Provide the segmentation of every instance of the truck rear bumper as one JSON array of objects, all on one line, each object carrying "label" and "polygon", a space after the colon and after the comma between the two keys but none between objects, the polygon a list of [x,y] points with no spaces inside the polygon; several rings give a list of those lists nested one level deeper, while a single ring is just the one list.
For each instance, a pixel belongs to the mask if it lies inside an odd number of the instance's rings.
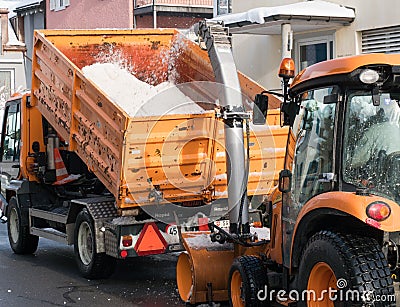
[{"label": "truck rear bumper", "polygon": [[173,231],[168,232],[172,225],[168,225],[154,220],[147,220],[142,222],[126,223],[122,223],[118,219],[114,219],[113,221],[105,223],[103,229],[105,237],[105,250],[106,254],[115,258],[122,259],[130,257],[144,256],[151,255],[168,253],[172,252],[183,251],[184,249],[180,242],[178,234]]}]

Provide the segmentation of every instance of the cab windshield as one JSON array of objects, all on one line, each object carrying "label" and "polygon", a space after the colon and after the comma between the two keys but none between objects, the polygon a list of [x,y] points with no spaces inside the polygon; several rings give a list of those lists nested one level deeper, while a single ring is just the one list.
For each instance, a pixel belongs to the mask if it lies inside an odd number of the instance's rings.
[{"label": "cab windshield", "polygon": [[374,97],[377,105],[374,105],[371,91],[353,91],[348,94],[348,100],[344,133],[344,142],[343,177],[345,182],[352,184],[358,187],[368,187],[372,193],[383,196],[396,201],[400,204],[400,118],[399,93],[383,92],[379,96]]}]

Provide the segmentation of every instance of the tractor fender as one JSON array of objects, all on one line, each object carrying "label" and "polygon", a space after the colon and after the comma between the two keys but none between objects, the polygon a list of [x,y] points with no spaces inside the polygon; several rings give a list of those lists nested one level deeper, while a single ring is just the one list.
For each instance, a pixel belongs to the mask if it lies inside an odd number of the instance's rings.
[{"label": "tractor fender", "polygon": [[[379,242],[379,236],[386,232],[391,232],[400,231],[400,220],[396,217],[400,216],[400,206],[396,203],[386,198],[373,195],[366,196],[358,195],[352,192],[336,192],[329,192],[318,195],[309,200],[302,208],[297,218],[293,234],[290,253],[291,257],[291,268],[298,266],[298,260],[307,241],[313,234],[321,230],[328,229],[336,229],[343,232],[353,232],[363,228],[369,229],[369,233],[364,234],[376,238]],[[366,212],[368,205],[377,201],[387,203],[391,209],[391,214],[386,220],[378,222],[370,219]]]}]

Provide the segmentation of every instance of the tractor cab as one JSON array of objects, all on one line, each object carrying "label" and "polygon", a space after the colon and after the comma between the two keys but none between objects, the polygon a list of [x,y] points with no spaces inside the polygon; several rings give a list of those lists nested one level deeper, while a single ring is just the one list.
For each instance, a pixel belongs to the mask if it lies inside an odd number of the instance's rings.
[{"label": "tractor cab", "polygon": [[[295,199],[301,204],[318,194],[332,190],[354,191],[358,190],[382,196],[400,203],[400,87],[400,66],[390,64],[391,57],[387,55],[361,55],[365,62],[377,63],[381,62],[386,64],[374,64],[357,67],[357,63],[350,58],[334,60],[315,65],[300,73],[294,80],[288,92],[286,104],[292,105],[285,114],[286,122],[292,126],[292,132],[296,136],[295,153],[293,168]],[[328,70],[329,65],[333,66]]]},{"label": "tractor cab", "polygon": [[300,260],[299,251],[310,234],[323,228],[336,229],[341,232],[362,233],[375,239],[383,246],[394,276],[398,279],[399,256],[397,252],[400,242],[396,216],[400,203],[400,64],[398,55],[371,54],[332,60],[316,64],[300,72],[293,80],[292,84],[285,89],[286,94],[282,106],[284,123],[290,126],[291,136],[288,142],[285,170],[281,172],[280,189],[283,194],[282,226],[283,230],[283,264],[288,267],[296,267]]}]

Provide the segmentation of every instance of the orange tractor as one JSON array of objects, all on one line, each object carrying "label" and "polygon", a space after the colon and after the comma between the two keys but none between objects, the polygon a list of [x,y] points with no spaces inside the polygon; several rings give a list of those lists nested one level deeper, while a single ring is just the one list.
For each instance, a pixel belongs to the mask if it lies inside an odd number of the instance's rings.
[{"label": "orange tractor", "polygon": [[[294,62],[290,59],[283,59],[279,72],[283,81],[282,124],[289,127],[285,159],[279,177],[279,185],[264,200],[264,228],[253,228],[248,213],[248,198],[239,177],[229,176],[228,197],[234,194],[230,210],[228,228],[221,227],[221,223],[209,223],[210,231],[186,233],[181,234],[186,251],[180,255],[177,265],[177,282],[181,299],[192,304],[228,300],[232,306],[267,306],[278,303],[288,306],[395,306],[394,282],[399,281],[400,208],[400,55],[372,54],[337,59],[315,64],[294,76]],[[203,25],[198,31],[209,51],[210,57],[216,71],[218,54],[221,50],[210,26]],[[265,123],[265,114],[268,91],[256,96],[253,120]],[[259,239],[266,226],[269,231],[269,238]],[[227,84],[226,78],[233,78],[222,74],[219,82]],[[247,174],[245,165],[241,171]],[[218,51],[210,52],[213,47]],[[231,184],[236,187],[229,190]]]}]

